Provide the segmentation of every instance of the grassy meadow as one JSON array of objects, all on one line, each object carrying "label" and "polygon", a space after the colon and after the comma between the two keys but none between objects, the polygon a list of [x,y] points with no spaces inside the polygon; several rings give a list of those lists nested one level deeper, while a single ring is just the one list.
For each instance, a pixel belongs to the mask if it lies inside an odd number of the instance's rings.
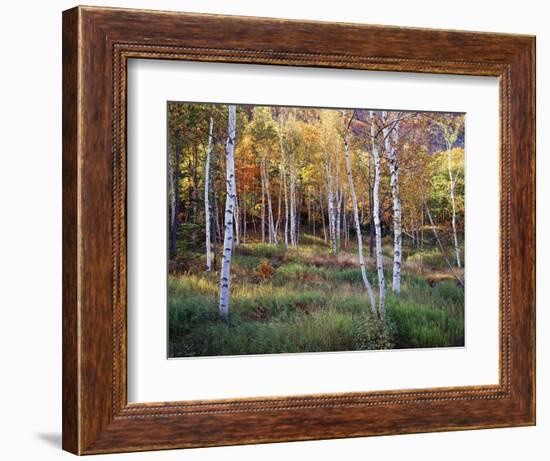
[{"label": "grassy meadow", "polygon": [[[231,316],[226,320],[218,314],[219,272],[204,272],[205,255],[186,247],[169,276],[169,357],[180,357],[286,353],[296,352],[345,351],[367,349],[446,347],[464,345],[464,291],[450,274],[440,253],[436,251],[422,252],[405,244],[400,297],[395,296],[387,289],[385,330],[381,333],[369,311],[368,302],[357,260],[357,247],[350,245],[334,256],[323,240],[302,234],[300,246],[292,247],[262,243],[242,243],[235,247],[231,265]],[[391,243],[384,244],[386,281],[391,285]],[[367,257],[368,275],[371,280],[376,281],[375,260]]]}]

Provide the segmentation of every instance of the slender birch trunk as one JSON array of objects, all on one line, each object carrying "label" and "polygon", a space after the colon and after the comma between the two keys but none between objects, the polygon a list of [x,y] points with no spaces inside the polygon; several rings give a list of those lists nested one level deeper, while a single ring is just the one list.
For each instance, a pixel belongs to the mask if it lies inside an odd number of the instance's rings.
[{"label": "slender birch trunk", "polygon": [[336,237],[337,245],[340,246],[341,244],[342,218],[342,203],[343,195],[342,190],[338,186],[339,181],[335,181],[337,182],[336,203]]},{"label": "slender birch trunk", "polygon": [[295,175],[293,162],[294,152],[289,157],[289,168],[290,190],[290,241],[292,246],[297,246],[296,233],[296,192]]},{"label": "slender birch trunk", "polygon": [[452,208],[452,227],[456,264],[459,269],[461,266],[460,250],[458,242],[457,230],[456,223],[456,205],[455,196],[456,176],[453,177],[452,168],[452,154],[451,145],[449,141],[447,141],[447,160],[448,172],[450,184],[449,184],[451,204]]},{"label": "slender birch trunk", "polygon": [[262,149],[261,156],[263,168],[262,169],[264,187],[265,193],[267,200],[268,228],[269,232],[269,243],[276,244],[278,243],[275,228],[274,218],[271,199],[269,178],[266,165],[265,154],[264,149]]},{"label": "slender birch trunk", "polygon": [[334,170],[333,178],[334,184],[334,198],[335,218],[334,224],[336,236],[336,240],[337,250],[341,244],[341,210],[342,192],[340,182],[340,148],[335,149]]},{"label": "slender birch trunk", "polygon": [[334,198],[331,185],[329,186],[329,190],[327,195],[328,205],[329,230],[333,254],[336,255],[337,253],[337,241],[335,225],[335,213]]},{"label": "slender birch trunk", "polygon": [[278,244],[277,237],[277,233],[275,230],[275,220],[273,216],[273,208],[271,204],[271,193],[269,189],[269,176],[267,170],[265,172],[265,182],[267,194],[267,214],[269,222],[269,227],[271,235],[271,243]]},{"label": "slender birch trunk", "polygon": [[289,211],[288,194],[287,187],[286,164],[286,157],[284,149],[283,140],[283,119],[281,113],[280,118],[280,141],[281,161],[281,165],[283,173],[283,187],[284,191],[285,213],[285,221],[284,236],[285,248],[288,249],[289,217]]},{"label": "slender birch trunk", "polygon": [[279,178],[279,182],[278,201],[277,218],[275,226],[275,233],[278,237],[279,233],[279,228],[281,219],[282,201],[282,169],[280,169]]},{"label": "slender birch trunk", "polygon": [[324,210],[323,205],[323,198],[321,193],[320,195],[319,202],[321,217],[322,222],[323,236],[325,244],[328,243],[327,233],[326,228],[326,223]]},{"label": "slender birch trunk", "polygon": [[[288,190],[286,170],[285,170],[283,175],[284,187],[285,214],[285,221],[284,236],[285,248],[288,249],[289,241],[289,220],[290,212],[289,207]],[[286,164],[284,167],[286,168]]]},{"label": "slender birch trunk", "polygon": [[326,137],[327,135],[325,130],[324,136],[325,140],[324,141],[325,167],[327,182],[327,203],[329,227],[329,234],[331,242],[332,251],[335,256],[337,253],[336,227],[335,224],[335,209],[333,187],[331,176],[331,171]]},{"label": "slender birch trunk", "polygon": [[236,192],[236,187],[234,157],[236,126],[236,105],[228,105],[228,132],[226,144],[226,187],[225,226],[220,283],[219,313],[222,317],[227,318],[229,314],[230,273],[230,269],[233,246],[233,232]]},{"label": "slender birch trunk", "polygon": [[370,302],[370,307],[373,314],[377,316],[377,310],[374,292],[368,278],[364,259],[363,250],[362,236],[359,217],[357,199],[355,191],[351,169],[351,165],[349,147],[347,133],[347,128],[344,136],[344,140],[346,163],[346,167],[353,209],[356,234],[358,246],[358,257],[360,265],[363,282],[369,296]]},{"label": "slender birch trunk", "polygon": [[398,127],[396,123],[390,128],[387,112],[383,112],[384,125],[383,132],[386,154],[389,163],[390,177],[390,183],[393,205],[394,250],[393,267],[393,277],[392,284],[394,293],[400,294],[401,271],[402,249],[402,223],[401,202],[399,190],[398,157],[397,147],[398,141]]},{"label": "slender birch trunk", "polygon": [[260,163],[261,186],[261,240],[263,244],[265,241],[265,189],[264,174],[263,153]]},{"label": "slender birch trunk", "polygon": [[371,167],[372,162],[371,157],[367,149],[368,167],[368,195],[369,217],[369,254],[372,259],[374,256],[374,244],[375,240],[374,217],[373,194],[372,178]]},{"label": "slender birch trunk", "polygon": [[210,175],[210,161],[212,146],[212,139],[213,125],[214,119],[212,114],[210,119],[208,143],[207,147],[205,165],[205,182],[204,180],[205,188],[204,192],[205,212],[206,257],[207,271],[210,272],[212,268],[211,265],[211,213],[209,197]]},{"label": "slender birch trunk", "polygon": [[393,132],[393,149],[392,162],[390,162],[390,180],[393,178],[391,185],[393,199],[394,217],[394,253],[393,276],[393,291],[398,295],[400,294],[401,280],[402,250],[402,212],[401,199],[399,187],[399,172],[398,168],[399,156],[397,148],[399,139],[398,126],[396,125]]},{"label": "slender birch trunk", "polygon": [[342,222],[344,237],[344,247],[347,248],[349,243],[349,230],[347,220],[347,214],[345,208],[345,199],[344,202],[344,206],[342,216]]},{"label": "slender birch trunk", "polygon": [[382,237],[381,233],[380,210],[380,199],[379,194],[381,167],[380,155],[376,139],[376,132],[374,112],[370,110],[370,120],[371,124],[370,131],[371,137],[374,168],[373,201],[373,210],[375,234],[377,271],[379,290],[379,313],[380,317],[384,317],[385,313],[385,280],[383,268]]}]

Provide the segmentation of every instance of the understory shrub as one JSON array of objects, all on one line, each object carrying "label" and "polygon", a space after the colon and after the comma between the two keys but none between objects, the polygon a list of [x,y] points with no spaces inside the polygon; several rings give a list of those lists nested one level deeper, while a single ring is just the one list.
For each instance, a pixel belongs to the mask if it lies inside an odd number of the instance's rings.
[{"label": "understory shrub", "polygon": [[263,260],[256,268],[255,272],[257,276],[260,280],[265,281],[271,280],[273,274],[273,270],[274,270],[272,266],[268,260]]},{"label": "understory shrub", "polygon": [[364,350],[373,350],[392,349],[394,345],[395,325],[390,317],[386,314],[385,318],[381,319],[376,316],[369,311],[367,311],[362,315],[358,324],[357,338],[358,348]]}]

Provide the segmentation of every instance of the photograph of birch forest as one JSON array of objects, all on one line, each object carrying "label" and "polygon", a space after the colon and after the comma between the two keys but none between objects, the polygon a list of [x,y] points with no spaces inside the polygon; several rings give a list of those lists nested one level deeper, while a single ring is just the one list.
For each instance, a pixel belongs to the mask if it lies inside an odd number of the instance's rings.
[{"label": "photograph of birch forest", "polygon": [[315,108],[167,102],[168,209],[168,357],[188,357],[445,347],[464,347],[464,208],[465,204],[464,113],[417,112],[388,110]]}]

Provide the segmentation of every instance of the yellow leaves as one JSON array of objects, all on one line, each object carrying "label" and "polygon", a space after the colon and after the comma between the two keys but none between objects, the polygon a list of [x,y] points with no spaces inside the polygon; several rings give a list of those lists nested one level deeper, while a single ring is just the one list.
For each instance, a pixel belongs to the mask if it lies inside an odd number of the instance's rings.
[{"label": "yellow leaves", "polygon": [[[460,147],[456,147],[451,150],[451,166],[453,170],[455,169],[464,170],[464,159],[465,155],[464,148]],[[448,152],[445,150],[440,152],[432,154],[435,162],[436,162],[438,171],[439,169],[447,171],[448,165],[447,166],[448,158]]]}]

